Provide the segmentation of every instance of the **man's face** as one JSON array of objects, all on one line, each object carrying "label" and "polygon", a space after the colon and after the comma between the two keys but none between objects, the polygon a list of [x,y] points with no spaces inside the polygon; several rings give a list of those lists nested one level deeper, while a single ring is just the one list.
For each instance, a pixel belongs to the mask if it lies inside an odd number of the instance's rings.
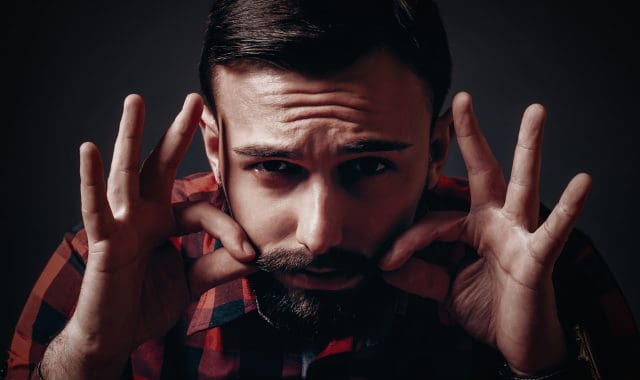
[{"label": "man's face", "polygon": [[253,282],[256,291],[263,314],[277,324],[286,324],[282,318],[298,318],[316,325],[344,309],[343,305],[327,306],[331,301],[357,294],[372,274],[377,260],[394,237],[412,222],[429,173],[429,131],[432,115],[425,86],[411,70],[386,52],[375,52],[362,59],[349,69],[322,79],[310,78],[294,72],[253,64],[216,67],[216,83],[217,125],[222,132],[219,146],[216,131],[205,142],[214,170],[220,170],[232,215],[243,228],[260,252],[258,262],[265,271]]}]

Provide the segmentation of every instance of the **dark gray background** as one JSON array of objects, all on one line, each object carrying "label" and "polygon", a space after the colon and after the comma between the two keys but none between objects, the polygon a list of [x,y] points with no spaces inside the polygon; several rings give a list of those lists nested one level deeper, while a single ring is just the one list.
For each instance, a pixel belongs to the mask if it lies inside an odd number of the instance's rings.
[{"label": "dark gray background", "polygon": [[[132,91],[142,94],[147,104],[146,150],[150,149],[178,111],[187,92],[198,91],[197,72],[201,36],[209,4],[147,0],[130,2],[71,2],[25,1],[4,12],[7,39],[3,51],[5,86],[2,151],[2,201],[3,262],[1,275],[4,299],[0,320],[0,348],[7,348],[14,325],[30,289],[64,232],[80,221],[78,181],[78,146],[85,140],[95,141],[108,157],[112,149],[123,98]],[[481,124],[498,158],[508,171],[520,117],[526,105],[536,101],[546,105],[549,112],[545,138],[542,178],[542,200],[552,206],[571,177],[580,170],[592,173],[595,185],[577,225],[591,236],[615,274],[637,318],[640,314],[640,289],[636,271],[640,261],[635,242],[640,211],[636,187],[639,182],[638,125],[638,58],[632,58],[638,37],[630,7],[621,1],[609,1],[604,8],[589,7],[583,1],[472,1],[452,0],[439,2],[449,33],[455,65],[453,91],[466,90],[472,93]],[[202,146],[198,135],[181,168],[182,174],[207,169]],[[464,175],[464,167],[456,149],[450,159],[449,174]]]}]

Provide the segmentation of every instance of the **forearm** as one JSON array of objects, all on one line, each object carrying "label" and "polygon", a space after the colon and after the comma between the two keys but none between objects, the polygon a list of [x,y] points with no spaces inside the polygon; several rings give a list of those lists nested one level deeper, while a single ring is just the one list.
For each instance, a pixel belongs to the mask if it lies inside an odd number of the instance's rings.
[{"label": "forearm", "polygon": [[107,354],[94,342],[73,333],[73,327],[68,325],[51,341],[46,350],[40,365],[40,370],[43,378],[47,380],[63,379],[67,380],[80,379],[119,379],[123,373],[130,354],[126,352],[114,354]]}]

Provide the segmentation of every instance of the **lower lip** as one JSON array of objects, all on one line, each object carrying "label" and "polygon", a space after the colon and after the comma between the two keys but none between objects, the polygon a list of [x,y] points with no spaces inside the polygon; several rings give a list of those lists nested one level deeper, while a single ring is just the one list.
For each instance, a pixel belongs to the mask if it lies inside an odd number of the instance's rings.
[{"label": "lower lip", "polygon": [[311,272],[296,272],[294,273],[286,272],[275,273],[275,277],[286,286],[292,288],[300,288],[310,290],[315,290],[336,291],[350,289],[356,287],[363,278],[363,276],[359,274],[355,275],[348,275],[330,272],[330,273],[315,274]]}]

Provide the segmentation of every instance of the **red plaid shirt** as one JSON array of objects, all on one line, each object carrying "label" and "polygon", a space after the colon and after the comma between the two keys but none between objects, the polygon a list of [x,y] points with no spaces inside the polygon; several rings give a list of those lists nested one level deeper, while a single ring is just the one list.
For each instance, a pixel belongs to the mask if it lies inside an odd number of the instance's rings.
[{"label": "red plaid shirt", "polygon": [[[289,344],[258,315],[254,297],[245,279],[239,279],[209,290],[198,301],[191,304],[175,327],[164,336],[144,343],[132,354],[128,371],[133,379],[310,378],[354,378],[495,379],[503,361],[497,351],[472,339],[450,317],[444,305],[397,291],[395,304],[383,333],[376,336],[354,336],[331,342],[324,347],[311,352]],[[640,338],[631,313],[612,275],[585,235],[575,229],[565,247],[565,251],[556,265],[554,276],[559,315],[569,337],[579,337],[576,353],[594,362],[602,379],[640,379],[637,362],[640,357]],[[51,339],[56,336],[73,313],[86,263],[88,247],[84,230],[67,233],[52,256],[34,287],[17,324],[8,358],[8,379],[36,378],[35,369]],[[429,200],[430,209],[468,210],[469,197],[466,180],[443,177]],[[219,205],[217,186],[212,176],[203,172],[175,182],[173,201],[207,199]],[[445,266],[452,277],[465,261],[474,259],[475,254],[459,243],[438,243],[431,247],[423,259]],[[214,250],[216,242],[210,235],[201,232],[174,239],[187,262]],[[372,313],[382,313],[372,304]],[[543,207],[543,218],[549,213]]]}]

